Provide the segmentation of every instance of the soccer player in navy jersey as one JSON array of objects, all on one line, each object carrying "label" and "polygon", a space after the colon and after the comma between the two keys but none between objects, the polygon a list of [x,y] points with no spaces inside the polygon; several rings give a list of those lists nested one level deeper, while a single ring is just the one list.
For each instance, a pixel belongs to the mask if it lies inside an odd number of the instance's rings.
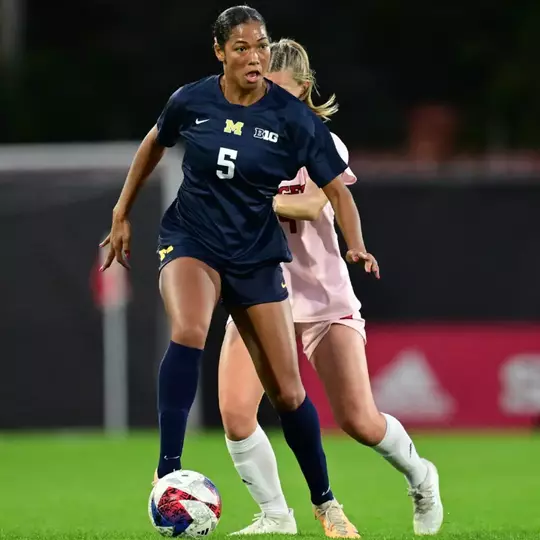
[{"label": "soccer player in navy jersey", "polygon": [[279,263],[292,260],[285,237],[273,209],[273,200],[283,179],[291,179],[305,166],[311,179],[324,191],[334,210],[348,247],[347,260],[352,263],[370,261],[370,255],[364,253],[359,216],[351,194],[339,176],[347,169],[326,126],[304,103],[264,77],[270,59],[269,40],[263,18],[255,9],[238,5],[223,12],[214,25],[214,51],[223,66],[223,75],[208,77],[180,88],[172,95],[159,118],[138,148],[113,214],[111,232],[101,244],[111,246],[102,271],[115,259],[127,269],[131,231],[128,215],[139,190],[167,149],[182,139],[185,149],[183,168],[184,178],[176,198],[162,218],[159,239],[160,276],[159,286],[171,328],[171,340],[160,366],[158,381],[158,412],[160,431],[160,451],[156,478],[179,469],[187,420],[196,393],[200,363],[213,311],[220,298],[230,313],[252,357],[265,390],[280,417],[286,441],[294,453],[309,486],[312,503],[329,516],[325,532],[329,537],[360,537],[335,500],[330,487],[317,412],[305,392],[299,372],[294,328],[287,290]]}]

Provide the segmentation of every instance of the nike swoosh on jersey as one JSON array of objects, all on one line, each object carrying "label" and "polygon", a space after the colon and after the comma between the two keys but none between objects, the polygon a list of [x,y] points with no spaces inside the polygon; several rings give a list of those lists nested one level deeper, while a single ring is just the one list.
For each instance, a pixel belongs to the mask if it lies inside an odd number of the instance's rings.
[{"label": "nike swoosh on jersey", "polygon": [[210,120],[208,119],[202,119],[202,120],[197,118],[195,121],[196,124],[198,125],[206,122]]}]

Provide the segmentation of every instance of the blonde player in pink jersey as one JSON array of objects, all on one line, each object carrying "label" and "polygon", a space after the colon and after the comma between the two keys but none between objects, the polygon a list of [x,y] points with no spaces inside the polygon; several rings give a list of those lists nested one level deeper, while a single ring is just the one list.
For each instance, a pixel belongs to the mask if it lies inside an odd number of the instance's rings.
[{"label": "blonde player in pink jersey", "polygon": [[[302,168],[294,180],[282,182],[274,207],[282,222],[294,258],[292,263],[283,265],[297,334],[301,339],[305,353],[322,380],[336,420],[342,429],[357,442],[372,448],[407,478],[414,509],[413,527],[416,534],[429,535],[437,533],[442,525],[443,514],[437,469],[432,463],[419,457],[411,439],[400,422],[392,416],[379,412],[373,398],[368,372],[365,349],[366,335],[359,302],[354,293],[345,262],[341,256],[334,226],[334,213],[324,194],[309,178],[306,170]],[[257,421],[257,412],[264,392],[249,354],[233,322],[229,321],[222,349],[219,370],[219,400],[228,448],[237,471],[261,510],[251,525],[233,534],[263,534],[268,533],[297,534],[296,522],[281,489],[276,460],[271,444]],[[301,45],[291,40],[283,39],[271,45],[272,57],[267,77],[301,99],[321,117],[327,119],[338,110],[333,97],[324,105],[314,106],[312,99],[314,80],[307,54]],[[340,505],[335,500],[314,509],[316,517],[320,520],[327,536],[337,538],[359,536],[341,517]],[[379,276],[377,261],[366,252],[365,270]],[[343,160],[348,163],[348,150],[340,139],[333,135],[336,146]],[[357,177],[348,169],[342,174],[346,184],[353,184]]]}]

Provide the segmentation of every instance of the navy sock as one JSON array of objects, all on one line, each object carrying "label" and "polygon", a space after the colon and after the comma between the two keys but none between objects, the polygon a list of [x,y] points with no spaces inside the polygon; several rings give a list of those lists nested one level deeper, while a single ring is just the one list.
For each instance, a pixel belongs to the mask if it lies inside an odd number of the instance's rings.
[{"label": "navy sock", "polygon": [[171,341],[159,367],[158,386],[158,413],[160,432],[160,449],[158,469],[158,477],[161,478],[167,474],[181,468],[180,460],[182,453],[188,416],[197,391],[200,363],[203,352],[202,350],[181,345]]},{"label": "navy sock", "polygon": [[330,489],[326,459],[322,445],[319,419],[316,409],[307,395],[304,401],[296,411],[287,411],[279,413],[286,442],[294,453],[309,487],[312,503],[317,506],[334,498]]}]

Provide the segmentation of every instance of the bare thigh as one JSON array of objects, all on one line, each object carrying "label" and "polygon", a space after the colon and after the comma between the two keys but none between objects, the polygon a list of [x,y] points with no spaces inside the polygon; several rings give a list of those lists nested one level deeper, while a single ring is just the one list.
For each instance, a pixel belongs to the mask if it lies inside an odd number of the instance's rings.
[{"label": "bare thigh", "polygon": [[355,329],[339,324],[332,324],[329,330],[315,350],[311,359],[324,386],[336,421],[344,431],[363,444],[376,445],[383,439],[386,429],[386,423],[384,418],[378,410],[373,397],[369,376],[364,341],[361,335]]},{"label": "bare thigh", "polygon": [[270,400],[278,411],[294,410],[300,406],[305,398],[305,391],[301,382],[293,320],[289,300],[284,301],[261,304],[245,308],[235,308],[230,311],[234,320],[253,361],[259,377]]},{"label": "bare thigh", "polygon": [[205,344],[213,312],[220,296],[221,286],[221,280],[218,272],[200,260],[187,257],[181,257],[171,261],[160,271],[160,291],[171,326],[171,340],[185,346],[203,349]]},{"label": "bare thigh", "polygon": [[234,321],[227,325],[220,356],[218,373],[219,407],[226,435],[231,440],[242,440],[248,438],[255,430],[257,426],[257,413],[264,391],[250,354],[239,333]]}]

